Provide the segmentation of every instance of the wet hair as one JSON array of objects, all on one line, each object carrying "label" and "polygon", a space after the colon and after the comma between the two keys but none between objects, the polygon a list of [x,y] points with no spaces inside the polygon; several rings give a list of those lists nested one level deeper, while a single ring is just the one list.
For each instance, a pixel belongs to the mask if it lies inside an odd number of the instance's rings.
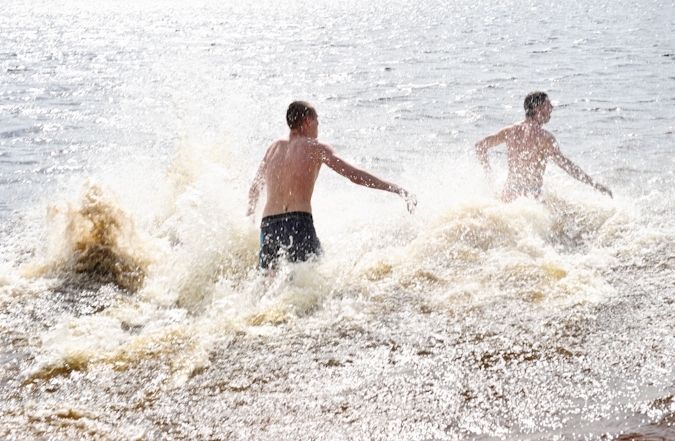
[{"label": "wet hair", "polygon": [[312,118],[317,116],[317,113],[314,107],[310,104],[304,101],[293,101],[289,106],[287,111],[286,118],[288,126],[292,129],[296,129],[300,128],[303,122],[307,118]]},{"label": "wet hair", "polygon": [[545,92],[539,91],[534,91],[527,95],[524,101],[524,108],[526,112],[526,117],[533,117],[535,108],[543,104],[549,96]]}]

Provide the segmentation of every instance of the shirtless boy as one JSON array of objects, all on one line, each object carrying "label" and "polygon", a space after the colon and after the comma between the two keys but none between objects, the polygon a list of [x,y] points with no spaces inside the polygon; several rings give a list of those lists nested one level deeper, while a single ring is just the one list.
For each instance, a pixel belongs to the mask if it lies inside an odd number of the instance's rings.
[{"label": "shirtless boy", "polygon": [[503,129],[482,139],[476,143],[478,158],[490,177],[491,169],[488,159],[487,150],[505,142],[507,147],[508,177],[502,193],[502,201],[509,202],[521,196],[540,197],[543,184],[543,176],[549,158],[570,175],[583,182],[612,197],[612,192],[605,186],[595,181],[561,153],[557,141],[552,134],[541,127],[550,120],[553,107],[546,93],[538,91],[527,94],[523,105],[527,114],[525,120]]},{"label": "shirtless boy", "polygon": [[259,267],[263,269],[275,269],[279,257],[283,254],[291,261],[304,261],[321,253],[320,243],[314,228],[312,215],[311,200],[314,188],[322,163],[355,183],[367,187],[396,193],[405,199],[408,210],[412,213],[417,202],[415,196],[399,186],[381,179],[350,164],[340,157],[331,146],[318,141],[318,115],[314,107],[307,102],[297,101],[289,105],[286,118],[290,131],[288,138],[278,139],[270,145],[260,165],[249,192],[249,202],[247,215],[253,215],[261,190],[267,185],[267,199],[261,224],[261,248],[259,258]]}]

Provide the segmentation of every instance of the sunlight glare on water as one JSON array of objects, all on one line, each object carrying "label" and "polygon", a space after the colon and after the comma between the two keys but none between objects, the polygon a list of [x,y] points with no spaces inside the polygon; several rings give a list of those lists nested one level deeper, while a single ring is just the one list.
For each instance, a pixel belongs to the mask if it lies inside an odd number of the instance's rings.
[{"label": "sunlight glare on water", "polygon": [[[669,439],[675,437],[674,334],[673,127],[675,90],[672,3],[645,1],[604,4],[569,2],[337,2],[306,2],[57,2],[49,6],[13,1],[0,18],[0,439],[17,439],[336,439],[428,440],[501,439]],[[348,160],[414,192],[420,204],[412,216],[399,196],[355,186],[328,169],[321,172],[313,198],[313,215],[324,253],[320,261],[282,266],[273,280],[256,271],[261,206],[252,220],[245,217],[249,185],[269,143],[287,133],[283,114],[296,98],[314,103],[320,116],[319,136]],[[475,141],[523,118],[522,100],[529,91],[544,89],[556,105],[548,126],[566,155],[615,194],[613,199],[579,183],[550,163],[545,178],[545,204],[524,197],[506,205],[496,197],[506,177],[505,148],[490,151],[496,182],[486,180],[475,156]]]}]

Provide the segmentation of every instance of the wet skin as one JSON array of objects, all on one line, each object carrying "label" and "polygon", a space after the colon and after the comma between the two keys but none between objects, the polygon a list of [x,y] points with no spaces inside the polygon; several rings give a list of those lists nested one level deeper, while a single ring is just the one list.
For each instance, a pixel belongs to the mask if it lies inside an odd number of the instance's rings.
[{"label": "wet skin", "polygon": [[557,140],[553,135],[541,127],[550,120],[553,107],[548,98],[543,103],[534,109],[534,115],[520,122],[502,129],[496,133],[487,136],[476,143],[476,147],[479,160],[485,169],[487,174],[491,177],[492,171],[486,154],[489,149],[498,145],[505,143],[507,147],[508,177],[502,193],[502,199],[506,202],[510,202],[520,196],[527,196],[540,197],[543,184],[543,177],[549,158],[569,174],[580,181],[591,185],[598,190],[612,197],[611,191],[603,185],[596,182],[575,164],[561,153]]}]

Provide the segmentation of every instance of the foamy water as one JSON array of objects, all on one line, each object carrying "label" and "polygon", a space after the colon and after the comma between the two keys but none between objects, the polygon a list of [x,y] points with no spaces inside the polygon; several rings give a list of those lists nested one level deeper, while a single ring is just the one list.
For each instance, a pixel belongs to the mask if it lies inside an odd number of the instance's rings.
[{"label": "foamy water", "polygon": [[[510,2],[431,4],[322,2],[204,3],[187,6],[171,2],[37,5],[12,2],[0,19],[0,330],[0,437],[7,439],[647,439],[672,439],[675,352],[673,190],[674,5],[651,2],[602,4]],[[285,266],[272,281],[256,271],[261,206],[254,220],[245,218],[248,186],[269,142],[287,132],[283,118],[287,104],[301,98],[317,105],[321,137],[347,159],[413,191],[420,202],[412,217],[398,196],[357,187],[329,170],[322,170],[313,201],[315,223],[325,254],[319,262]],[[474,141],[522,118],[522,98],[532,89],[546,89],[556,106],[549,125],[566,155],[615,192],[613,200],[575,181],[550,163],[545,179],[546,205],[525,198],[506,205],[494,198],[505,178],[505,149],[491,151],[497,182],[489,184],[475,158]]]}]

